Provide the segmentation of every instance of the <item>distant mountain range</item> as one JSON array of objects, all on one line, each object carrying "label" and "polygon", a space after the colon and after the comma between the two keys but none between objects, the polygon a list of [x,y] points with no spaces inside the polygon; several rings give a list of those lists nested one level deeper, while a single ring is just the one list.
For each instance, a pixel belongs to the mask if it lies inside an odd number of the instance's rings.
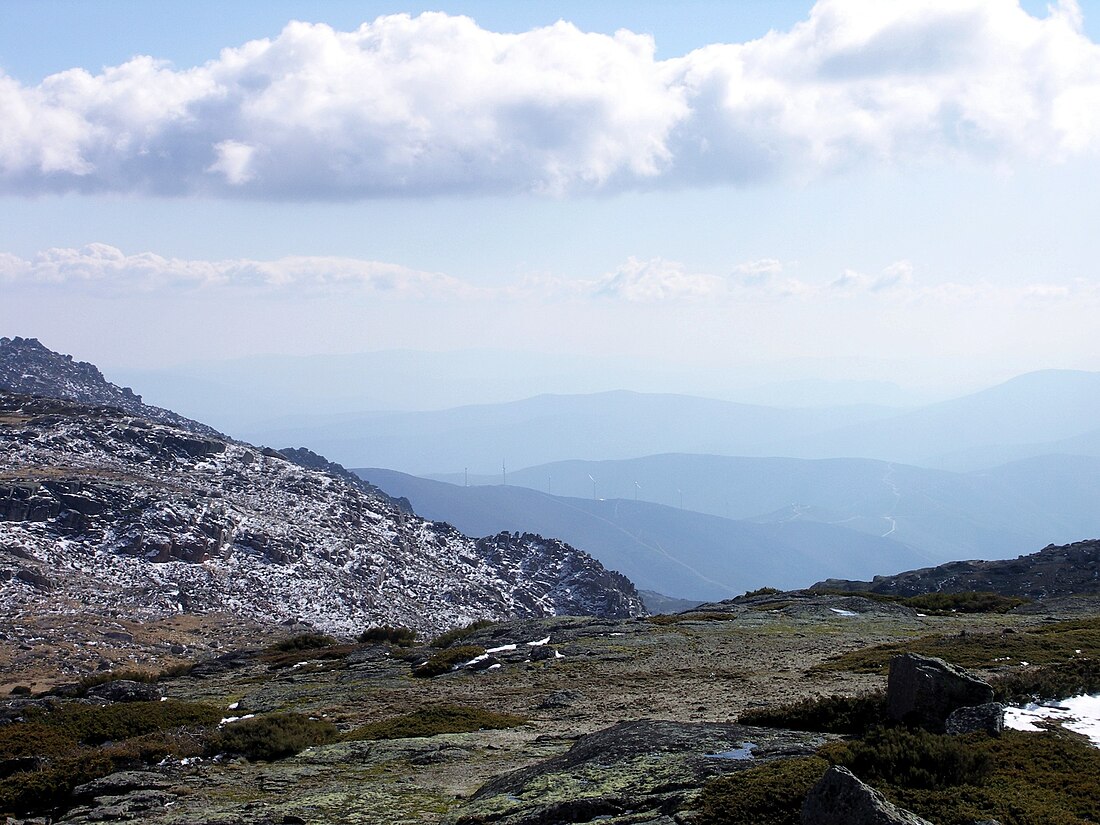
[{"label": "distant mountain range", "polygon": [[517,486],[462,487],[381,469],[358,469],[357,474],[391,494],[407,498],[419,516],[449,522],[472,534],[523,528],[555,536],[584,549],[609,567],[623,572],[640,587],[679,597],[712,600],[725,599],[764,585],[788,589],[806,586],[841,569],[864,572],[843,574],[851,578],[927,565],[932,558],[905,544],[832,525],[807,521],[764,523],[738,521],[643,501],[561,497]]},{"label": "distant mountain range", "polygon": [[[566,461],[508,472],[508,483],[565,496],[638,499],[727,518],[765,523],[823,523],[907,544],[934,562],[965,558],[993,558],[1027,551],[1050,542],[1069,542],[1100,534],[1100,458],[1085,456],[1042,456],[974,473],[958,473],[866,459],[827,459],[817,460],[668,454],[616,461]],[[499,485],[500,477],[474,476],[468,480],[473,485]],[[437,479],[464,484],[461,474]],[[439,518],[450,518],[450,514],[440,510]]]},{"label": "distant mountain range", "polygon": [[826,458],[864,458],[958,471],[985,469],[1016,460],[1059,452],[1100,456],[1100,372],[1046,371],[1028,374],[973,395],[909,410],[869,405],[800,408],[759,406],[688,396],[617,391],[583,395],[543,395],[512,402],[416,412],[379,412],[310,417],[290,426],[272,425],[243,433],[251,439],[279,443],[309,443],[347,466],[380,466],[420,475],[470,472],[503,476],[503,471],[560,461],[624,459],[663,453],[686,453],[757,457]]}]

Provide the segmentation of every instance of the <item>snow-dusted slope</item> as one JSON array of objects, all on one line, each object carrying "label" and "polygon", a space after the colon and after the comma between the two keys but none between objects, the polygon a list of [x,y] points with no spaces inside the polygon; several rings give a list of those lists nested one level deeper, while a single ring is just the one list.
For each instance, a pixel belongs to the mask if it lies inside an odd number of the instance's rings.
[{"label": "snow-dusted slope", "polygon": [[567,613],[623,617],[645,613],[631,582],[560,541],[513,533],[475,541],[443,523],[432,523],[405,512],[388,497],[334,475],[292,463],[279,453],[196,433],[108,407],[0,392],[0,611],[94,609],[120,616],[161,615],[175,611],[227,610],[262,620],[302,619],[330,632],[351,633],[377,623],[402,624],[429,632],[481,617],[538,616]]}]

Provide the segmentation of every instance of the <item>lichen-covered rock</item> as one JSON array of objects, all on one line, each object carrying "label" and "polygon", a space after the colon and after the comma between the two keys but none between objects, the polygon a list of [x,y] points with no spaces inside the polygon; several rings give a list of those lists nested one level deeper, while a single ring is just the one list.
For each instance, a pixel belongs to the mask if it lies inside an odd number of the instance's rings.
[{"label": "lichen-covered rock", "polygon": [[750,767],[772,758],[809,755],[825,741],[822,735],[751,727],[727,723],[681,723],[666,721],[645,720],[621,723],[580,738],[566,753],[498,778],[482,787],[457,818],[444,820],[459,825],[525,825],[584,822],[599,818],[620,821],[615,818],[629,815],[629,822],[654,823],[689,806],[708,779],[717,775]]},{"label": "lichen-covered rock", "polygon": [[946,733],[953,735],[959,735],[975,732],[984,732],[994,736],[999,735],[1003,732],[1005,707],[1002,703],[993,702],[980,705],[959,708],[951,712],[946,721]]},{"label": "lichen-covered rock", "polygon": [[985,704],[993,701],[992,688],[963,669],[950,664],[941,659],[914,654],[904,654],[894,658],[891,662],[888,680],[887,699],[887,711],[890,718],[896,721],[920,726],[934,732],[944,733],[948,716],[958,708]]},{"label": "lichen-covered rock", "polygon": [[925,820],[890,803],[878,792],[858,779],[846,767],[832,766],[806,796],[801,813],[801,825],[932,825]]}]

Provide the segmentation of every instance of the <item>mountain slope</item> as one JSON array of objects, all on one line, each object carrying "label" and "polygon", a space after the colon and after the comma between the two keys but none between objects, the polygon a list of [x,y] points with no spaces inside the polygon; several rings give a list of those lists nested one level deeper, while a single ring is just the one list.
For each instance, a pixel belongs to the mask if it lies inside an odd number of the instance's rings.
[{"label": "mountain slope", "polygon": [[822,570],[895,570],[927,562],[927,557],[899,543],[823,524],[791,522],[776,524],[749,523],[633,500],[599,500],[559,497],[516,486],[460,487],[377,468],[355,471],[389,493],[408,498],[417,512],[427,517],[444,519],[474,533],[516,529],[520,526],[558,536],[588,551],[606,565],[623,572],[640,586],[676,596],[711,600],[727,598],[764,585],[794,588],[808,585]]},{"label": "mountain slope", "polygon": [[205,436],[106,407],[0,392],[0,579],[0,610],[91,610],[136,616],[221,610],[272,622],[304,617],[323,630],[350,633],[375,623],[403,624],[428,632],[480,617],[529,616],[575,613],[621,616],[645,612],[631,583],[563,542],[527,534],[470,539],[447,524],[433,524],[405,512],[390,499],[330,473],[302,467],[274,451]]}]

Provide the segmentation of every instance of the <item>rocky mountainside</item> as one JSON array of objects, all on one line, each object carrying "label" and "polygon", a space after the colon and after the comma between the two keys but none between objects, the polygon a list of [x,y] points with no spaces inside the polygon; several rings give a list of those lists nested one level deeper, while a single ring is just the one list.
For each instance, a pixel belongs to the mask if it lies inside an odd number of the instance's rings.
[{"label": "rocky mountainside", "polygon": [[[10,616],[29,611],[91,611],[123,618],[216,610],[273,622],[303,619],[328,632],[351,634],[371,624],[401,624],[428,633],[478,618],[580,614],[619,617],[645,614],[632,583],[562,542],[533,535],[505,534],[483,539],[468,538],[447,524],[421,520],[381,493],[326,470],[301,466],[280,453],[199,433],[111,406],[0,392],[0,608]],[[297,460],[320,465],[321,458],[295,453]]]},{"label": "rocky mountainside", "polygon": [[34,338],[0,338],[0,389],[16,393],[50,397],[113,407],[128,413],[209,436],[222,437],[221,433],[211,427],[184,417],[171,411],[143,403],[140,395],[135,394],[129,387],[120,387],[106,380],[98,368],[91,363],[76,361],[71,356],[52,351]]},{"label": "rocky mountainside", "polygon": [[995,592],[1003,595],[1024,597],[1039,601],[1063,598],[1100,595],[1100,540],[1089,540],[1061,546],[1051,545],[1035,553],[1009,560],[952,562],[935,567],[913,570],[890,576],[877,576],[871,581],[829,579],[814,585],[813,589],[864,591],[903,596],[911,596],[929,593]]}]

